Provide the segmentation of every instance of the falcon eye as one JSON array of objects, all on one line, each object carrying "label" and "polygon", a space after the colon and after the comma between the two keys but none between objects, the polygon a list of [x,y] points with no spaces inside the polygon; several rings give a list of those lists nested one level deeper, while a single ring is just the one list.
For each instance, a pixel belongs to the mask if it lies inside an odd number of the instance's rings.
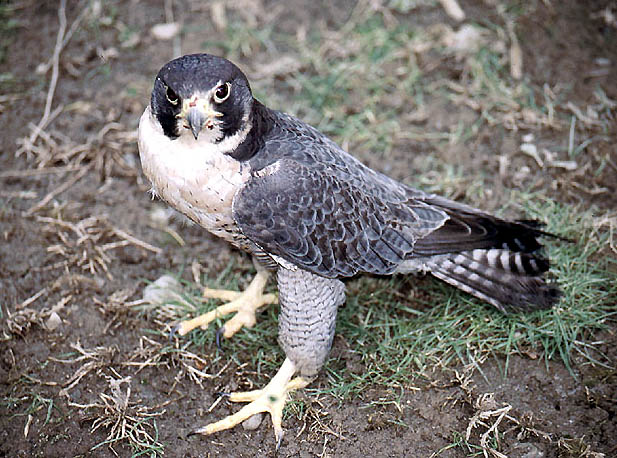
[{"label": "falcon eye", "polygon": [[231,90],[231,83],[227,82],[225,84],[218,87],[214,93],[214,97],[213,98],[215,103],[219,104],[223,102],[229,97]]},{"label": "falcon eye", "polygon": [[179,103],[179,97],[170,87],[166,86],[166,97],[169,102],[170,103],[175,106]]}]

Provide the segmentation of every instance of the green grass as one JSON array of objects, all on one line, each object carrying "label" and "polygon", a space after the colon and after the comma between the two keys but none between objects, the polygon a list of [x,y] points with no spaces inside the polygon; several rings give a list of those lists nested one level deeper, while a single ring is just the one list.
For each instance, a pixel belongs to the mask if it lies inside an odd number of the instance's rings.
[{"label": "green grass", "polygon": [[15,31],[20,25],[18,21],[14,17],[14,10],[10,4],[0,4],[0,63],[5,63],[8,48],[14,42],[13,38]]},{"label": "green grass", "polygon": [[[48,424],[52,418],[54,408],[58,410],[58,407],[54,405],[54,400],[51,398],[47,398],[35,392],[31,392],[30,394],[21,399],[13,398],[6,398],[3,400],[7,407],[14,408],[21,404],[30,403],[23,412],[19,412],[12,415],[11,417],[15,417],[33,415],[40,411],[45,411],[46,413],[43,425]],[[59,415],[62,415],[61,411]]]},{"label": "green grass", "polygon": [[[549,275],[563,290],[563,299],[553,309],[526,314],[505,315],[489,305],[430,277],[420,278],[411,276],[379,277],[363,276],[347,281],[347,302],[339,311],[335,341],[343,350],[330,357],[323,370],[324,378],[305,389],[314,396],[332,396],[338,400],[359,399],[365,403],[361,408],[371,409],[383,404],[398,406],[405,391],[440,379],[444,372],[482,373],[482,364],[488,359],[496,361],[504,377],[508,375],[509,362],[514,354],[526,358],[543,358],[546,362],[553,361],[564,364],[575,378],[579,367],[587,364],[603,369],[615,364],[601,353],[598,333],[617,320],[617,262],[609,247],[610,232],[598,229],[598,219],[593,211],[560,204],[542,196],[512,192],[510,199],[520,215],[546,222],[546,231],[572,239],[572,243],[546,238],[546,250],[552,262]],[[251,380],[257,387],[264,385],[276,372],[284,359],[284,354],[277,344],[277,307],[269,306],[258,318],[255,328],[240,330],[233,338],[223,341],[224,353],[219,352],[214,345],[216,331],[229,317],[221,317],[205,331],[195,330],[185,337],[190,343],[186,349],[198,353],[209,353],[211,374],[230,362],[237,368],[242,367],[242,374],[235,373],[232,377]],[[249,262],[238,263],[234,258],[215,279],[201,281],[211,287],[242,289],[253,275]],[[218,302],[201,300],[201,291],[192,284],[185,284],[185,300],[194,307],[177,304],[177,319],[188,318],[212,309]],[[469,456],[482,456],[485,450],[472,439],[466,441],[464,433],[452,431],[451,442],[432,456],[440,456],[452,448],[463,451]],[[292,398],[285,408],[285,417],[305,418],[309,415],[319,415],[304,400]],[[385,417],[384,421],[406,429],[405,423],[395,417]],[[487,446],[499,451],[500,445],[492,436]],[[382,393],[377,400],[373,394],[364,398],[368,388]],[[359,369],[349,369],[351,360]]]},{"label": "green grass", "polygon": [[[283,361],[284,357],[277,344],[277,319],[278,307],[269,306],[259,315],[256,325],[245,333],[246,329],[240,331],[232,339],[224,339],[222,343],[222,351],[216,350],[216,359],[220,361],[231,358],[239,366],[247,361],[255,371],[265,377],[270,377],[278,368]],[[241,291],[254,274],[253,270],[248,270],[248,278],[238,271],[236,263],[233,259],[224,270],[213,280],[204,279],[204,284],[213,288],[221,288]],[[196,330],[187,335],[193,345],[199,348],[210,347],[214,345],[217,331],[232,315],[217,318],[206,330]],[[186,318],[193,317],[206,312],[221,304],[221,301],[211,300],[204,301],[201,297],[201,290],[194,289],[194,285],[185,285],[192,289],[187,289],[185,298],[195,306],[195,311],[182,315]],[[277,291],[271,283],[268,289],[273,292]],[[235,338],[243,334],[239,340]]]},{"label": "green grass", "polygon": [[[222,49],[225,55],[240,62],[251,57],[251,53],[283,46],[299,61],[301,70],[288,75],[273,88],[273,81],[268,79],[253,81],[253,88],[257,97],[268,105],[293,113],[352,150],[367,151],[386,159],[391,152],[407,146],[409,140],[426,140],[434,146],[463,142],[472,138],[483,125],[499,125],[511,130],[542,125],[555,108],[555,102],[526,81],[514,81],[509,77],[508,44],[505,31],[495,24],[474,25],[485,36],[478,48],[461,57],[441,42],[446,33],[429,26],[412,26],[404,20],[390,25],[380,15],[359,12],[333,36],[328,36],[319,28],[312,29],[305,40],[299,42],[295,36],[281,35],[270,28],[257,36],[241,22],[231,25],[232,32]],[[401,121],[413,113],[431,106],[437,99],[449,101],[448,111],[460,111],[466,106],[474,107],[475,119],[455,126],[448,125],[440,131],[432,131],[423,125],[417,126]],[[451,74],[453,66],[462,73],[454,78]]]},{"label": "green grass", "polygon": [[[477,133],[489,125],[493,136],[501,136],[506,130],[532,132],[540,139],[554,134],[548,123],[553,118],[567,128],[575,118],[565,107],[571,89],[554,87],[555,95],[533,86],[526,75],[521,82],[509,77],[507,34],[501,24],[477,23],[487,39],[477,50],[459,58],[442,44],[440,32],[405,17],[391,23],[369,8],[358,8],[340,29],[325,31],[318,21],[307,33],[305,40],[279,31],[276,24],[248,24],[230,12],[228,29],[202,45],[203,50],[219,52],[247,69],[288,55],[299,61],[299,71],[250,81],[257,97],[268,105],[299,116],[372,165],[411,164],[405,181],[448,196],[463,196],[468,202],[478,205],[489,197],[485,170],[469,170],[469,164],[451,165],[440,154],[453,145],[487,151]],[[546,230],[573,239],[574,243],[546,240],[547,248],[553,263],[551,274],[565,291],[562,302],[550,311],[505,316],[490,306],[429,277],[361,277],[347,281],[347,304],[339,310],[336,344],[344,349],[329,358],[320,381],[310,386],[308,392],[328,393],[340,400],[360,396],[369,387],[388,391],[381,399],[366,399],[371,404],[396,404],[403,388],[437,377],[433,371],[451,370],[470,365],[481,372],[481,361],[491,357],[500,363],[506,376],[512,355],[536,356],[548,361],[560,361],[574,373],[579,365],[592,364],[601,367],[611,363],[599,350],[598,332],[614,321],[617,298],[617,268],[614,254],[608,247],[608,232],[598,229],[593,211],[562,205],[541,196],[505,191],[511,194],[498,200],[522,203],[503,212],[547,221]],[[285,358],[277,343],[277,307],[270,306],[258,316],[257,324],[224,341],[222,353],[215,348],[215,332],[229,317],[218,318],[207,330],[196,330],[180,340],[180,347],[161,338],[160,356],[176,368],[185,348],[209,360],[208,373],[216,373],[231,361],[231,369],[243,366],[244,378],[253,377],[257,387],[267,383]],[[566,150],[569,158],[580,160],[587,146],[612,130],[614,107],[600,88],[595,110],[605,122],[600,133],[576,123],[576,140]],[[20,417],[32,415],[47,422],[59,421],[53,399],[34,393],[20,398],[7,396],[2,402]],[[112,437],[94,447],[129,445],[134,456],[159,454],[163,451],[155,418],[145,418],[133,426],[147,429],[153,439],[145,442],[137,436]],[[254,274],[248,259],[237,255],[217,277],[201,280],[207,286],[242,290]],[[194,317],[221,304],[216,301],[203,301],[197,285],[185,283],[184,298],[189,303],[176,302],[158,322]],[[101,42],[105,27],[116,26],[118,45],[129,40],[136,30],[118,23],[119,13],[114,5],[105,7],[105,19],[89,23],[89,31]],[[16,26],[10,4],[0,6],[0,63],[4,61]],[[419,7],[440,8],[436,0],[390,0],[385,7],[406,15]],[[471,456],[482,456],[483,450],[455,431],[451,443],[438,453],[457,447]],[[26,92],[10,73],[1,73],[0,92]],[[292,400],[285,412],[299,416],[310,409],[302,400]],[[91,69],[86,78],[111,72],[112,66],[104,65]],[[518,2],[508,15],[524,14],[528,3]],[[404,162],[391,161],[395,154],[405,154]],[[427,118],[409,120],[426,109]],[[40,90],[45,79],[37,77],[35,90]],[[440,124],[433,121],[442,116],[448,118]],[[360,370],[349,370],[351,360]],[[127,94],[133,96],[136,89],[128,87]],[[162,334],[159,329],[145,333]],[[186,27],[202,28],[203,23]]]},{"label": "green grass", "polygon": [[[152,418],[147,418],[140,421],[135,424],[126,427],[126,434],[121,437],[115,438],[109,438],[97,444],[89,450],[93,452],[103,446],[108,446],[112,451],[114,445],[126,446],[127,443],[131,450],[131,458],[135,458],[143,456],[155,457],[164,455],[164,445],[159,442],[159,433],[156,420]],[[153,437],[148,440],[143,441],[143,434],[136,432],[138,428],[144,429],[144,427],[153,431]]]}]

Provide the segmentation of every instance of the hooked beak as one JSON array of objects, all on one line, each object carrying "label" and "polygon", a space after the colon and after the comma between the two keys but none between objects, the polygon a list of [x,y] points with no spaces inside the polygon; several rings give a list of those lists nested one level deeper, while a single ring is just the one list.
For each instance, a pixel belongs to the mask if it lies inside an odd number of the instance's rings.
[{"label": "hooked beak", "polygon": [[216,124],[215,118],[223,116],[223,114],[213,109],[209,100],[195,96],[187,100],[184,100],[182,110],[178,116],[184,120],[184,127],[190,129],[196,141],[200,133],[204,127],[212,130]]},{"label": "hooked beak", "polygon": [[202,110],[196,107],[191,107],[188,111],[185,117],[185,119],[196,141],[198,138],[198,136],[202,128],[206,122],[208,118]]}]

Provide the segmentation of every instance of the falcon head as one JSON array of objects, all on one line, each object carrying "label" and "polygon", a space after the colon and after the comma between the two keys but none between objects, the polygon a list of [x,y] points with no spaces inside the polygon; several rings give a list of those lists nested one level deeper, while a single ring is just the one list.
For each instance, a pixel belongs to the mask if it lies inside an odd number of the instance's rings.
[{"label": "falcon head", "polygon": [[217,144],[247,132],[250,127],[250,115],[253,99],[249,83],[240,69],[226,59],[208,54],[192,54],[175,59],[163,66],[157,75],[151,97],[151,111],[160,124],[165,135],[173,140],[185,135],[192,135],[196,140]]}]

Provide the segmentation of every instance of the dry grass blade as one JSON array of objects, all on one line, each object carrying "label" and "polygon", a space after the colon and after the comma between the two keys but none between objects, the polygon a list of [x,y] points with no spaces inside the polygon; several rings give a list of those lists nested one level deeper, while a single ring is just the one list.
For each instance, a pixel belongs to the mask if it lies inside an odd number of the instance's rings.
[{"label": "dry grass blade", "polygon": [[202,384],[204,380],[218,377],[227,367],[227,365],[220,370],[218,374],[210,374],[203,370],[211,363],[205,358],[197,355],[187,349],[192,345],[190,341],[179,347],[172,347],[144,336],[140,337],[140,345],[131,355],[128,361],[121,363],[125,366],[137,367],[136,374],[147,367],[157,366],[161,365],[169,367],[178,367],[179,370],[175,378],[176,382],[187,376],[192,381],[203,388]]},{"label": "dry grass blade", "polygon": [[43,321],[42,318],[38,312],[29,308],[25,308],[14,312],[7,311],[7,317],[6,322],[8,330],[11,334],[23,336],[30,328],[33,324],[42,325]]},{"label": "dry grass blade", "polygon": [[81,379],[91,372],[102,368],[108,366],[117,349],[113,347],[97,347],[93,349],[84,349],[79,341],[70,345],[80,355],[72,359],[65,360],[52,357],[48,358],[52,361],[64,364],[72,364],[80,362],[85,362],[64,384],[64,388],[58,393],[63,396],[69,396],[68,392],[81,381]]},{"label": "dry grass blade", "polygon": [[[158,432],[153,418],[164,414],[165,410],[154,412],[147,406],[140,404],[140,400],[131,401],[131,377],[121,378],[117,373],[112,376],[107,376],[109,387],[109,393],[99,393],[99,402],[87,404],[80,404],[69,402],[70,406],[92,411],[85,419],[93,421],[91,428],[92,433],[101,428],[110,430],[105,440],[90,450],[94,450],[107,444],[112,452],[118,456],[112,445],[125,442],[136,451],[144,453],[148,452],[153,456],[162,454],[162,445],[158,440]],[[126,384],[125,390],[121,387]]]},{"label": "dry grass blade", "polygon": [[61,52],[68,43],[91,7],[88,4],[84,7],[67,32],[66,0],[60,0],[58,10],[59,26],[52,56],[48,62],[40,65],[37,71],[45,72],[51,66],[52,71],[49,86],[46,97],[46,101],[42,117],[36,125],[30,123],[31,135],[20,140],[21,145],[16,152],[16,156],[20,156],[23,153],[31,154],[38,149],[36,144],[39,137],[45,137],[49,140],[49,135],[45,131],[46,127],[62,112],[63,108],[61,105],[52,111],[53,100],[59,77],[60,57]]},{"label": "dry grass blade", "polygon": [[105,216],[92,216],[73,222],[64,220],[60,217],[56,218],[40,216],[36,216],[36,220],[47,225],[42,228],[44,232],[57,242],[48,246],[47,251],[52,254],[61,257],[63,261],[53,265],[62,266],[67,269],[74,266],[93,275],[104,272],[109,279],[113,278],[108,267],[111,259],[107,252],[110,250],[130,245],[158,253],[160,249],[140,240],[127,232],[111,225]]},{"label": "dry grass blade", "polygon": [[[507,414],[512,409],[512,405],[507,405],[498,409],[493,393],[484,393],[477,398],[475,405],[477,411],[470,421],[466,433],[466,440],[469,441],[473,429],[479,426],[488,428],[482,435],[480,441],[484,456],[487,458],[489,453],[498,458],[508,458],[504,454],[489,446],[489,441],[491,434],[494,434],[495,440],[499,441],[498,427]],[[493,417],[497,417],[489,428],[486,421]]]},{"label": "dry grass blade", "polygon": [[81,168],[77,174],[57,188],[49,192],[42,200],[32,207],[26,212],[26,215],[31,215],[39,210],[48,204],[54,197],[70,188],[72,186],[85,176],[91,167],[88,166]]},{"label": "dry grass blade", "polygon": [[[136,150],[136,133],[134,129],[117,122],[108,122],[96,133],[89,135],[83,142],[79,142],[57,130],[40,131],[34,143],[29,143],[25,140],[18,141],[21,145],[18,151],[25,150],[34,157],[38,168],[47,169],[66,167],[68,171],[82,168],[85,164],[93,164],[94,169],[104,178],[114,175],[127,176],[136,176],[137,171],[134,159],[131,152]],[[48,123],[60,112],[54,112],[50,117]]]},{"label": "dry grass blade", "polygon": [[27,151],[29,146],[34,144],[50,121],[51,115],[51,105],[52,105],[59,74],[59,60],[63,45],[66,29],[66,0],[60,0],[60,4],[58,9],[59,27],[57,34],[56,41],[52,58],[52,73],[49,87],[46,98],[46,102],[43,115],[38,124],[32,130],[30,137],[24,139],[21,147],[17,150],[16,155],[19,156],[22,152]]},{"label": "dry grass blade", "polygon": [[119,318],[120,316],[125,315],[136,306],[140,305],[144,302],[141,300],[128,301],[129,298],[134,295],[138,287],[138,284],[134,284],[129,287],[114,291],[104,302],[94,296],[93,301],[99,305],[100,312],[106,315],[112,315],[111,319],[105,326],[101,334],[106,334],[111,329],[115,329],[121,325]]},{"label": "dry grass blade", "polygon": [[158,254],[162,253],[162,249],[149,244],[138,239],[134,236],[116,227],[113,228],[116,235],[123,239],[127,242]]},{"label": "dry grass blade", "polygon": [[139,285],[132,285],[131,287],[118,290],[113,292],[104,302],[97,298],[93,298],[94,302],[98,304],[102,313],[107,314],[118,314],[127,310],[131,307],[142,304],[143,301],[139,300],[135,301],[128,301],[129,298],[134,295]]},{"label": "dry grass blade", "polygon": [[[304,418],[304,424],[302,429],[305,429],[307,421],[309,422],[309,431],[308,436],[309,440],[318,440],[319,437],[326,434],[332,435],[339,440],[343,441],[348,439],[343,434],[340,426],[334,426],[334,423],[328,411],[319,398],[316,397],[311,399],[311,403],[307,408]],[[300,431],[296,437],[300,436],[302,431]],[[336,431],[332,428],[335,427]]]},{"label": "dry grass blade", "polygon": [[[474,415],[470,418],[464,437],[468,445],[474,445],[473,430],[478,429],[484,430],[480,435],[478,444],[484,457],[507,458],[512,450],[503,452],[499,450],[502,446],[501,442],[507,435],[516,433],[517,443],[522,442],[526,438],[533,436],[541,438],[548,443],[554,444],[560,452],[564,452],[569,456],[592,458],[604,458],[604,454],[593,451],[590,446],[581,439],[566,439],[544,431],[533,426],[536,421],[528,414],[519,418],[514,414],[512,405],[505,403],[498,403],[493,393],[482,393],[478,395],[475,392],[475,386],[461,386],[467,398],[474,396],[476,401],[469,400],[475,411]],[[431,457],[439,457],[441,452],[435,452]],[[460,374],[456,374],[459,379]]]},{"label": "dry grass blade", "polygon": [[44,287],[36,293],[25,300],[19,304],[16,305],[15,308],[17,310],[25,309],[27,307],[38,299],[44,295],[48,293],[48,288]]},{"label": "dry grass blade", "polygon": [[68,172],[72,172],[80,170],[83,167],[75,166],[61,166],[57,167],[51,167],[35,169],[16,170],[12,170],[0,171],[0,178],[21,178],[36,177],[49,174],[63,173]]},{"label": "dry grass blade", "polygon": [[604,453],[594,452],[589,445],[585,443],[582,439],[562,439],[557,440],[557,446],[560,451],[564,452],[564,455],[559,456],[564,456],[582,458],[606,458],[606,455]]},{"label": "dry grass blade", "polygon": [[72,300],[72,295],[65,295],[51,308],[45,307],[40,310],[34,310],[28,306],[42,297],[46,297],[50,292],[59,289],[53,284],[49,287],[45,287],[29,298],[14,306],[14,313],[7,309],[7,328],[11,334],[24,336],[33,324],[35,324],[52,331],[63,323],[58,313]]},{"label": "dry grass blade", "polygon": [[596,231],[601,231],[603,227],[607,227],[608,237],[608,245],[613,252],[617,255],[617,212],[616,214],[599,216],[595,219],[593,224]]},{"label": "dry grass blade", "polygon": [[456,0],[439,0],[446,13],[453,19],[460,22],[465,19],[465,14],[464,12]]}]

